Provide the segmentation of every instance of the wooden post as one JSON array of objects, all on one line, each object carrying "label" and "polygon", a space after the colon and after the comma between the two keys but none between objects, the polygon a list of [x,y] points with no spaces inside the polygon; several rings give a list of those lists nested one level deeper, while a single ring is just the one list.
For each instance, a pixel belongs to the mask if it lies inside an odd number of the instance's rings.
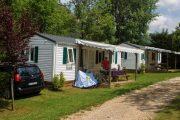
[{"label": "wooden post", "polygon": [[111,70],[112,58],[112,53],[113,52],[109,51],[109,87],[111,87]]},{"label": "wooden post", "polygon": [[146,59],[145,63],[146,63],[147,70],[149,70],[149,57],[148,50],[146,50]]},{"label": "wooden post", "polygon": [[137,79],[137,67],[138,55],[139,54],[135,53],[135,82]]},{"label": "wooden post", "polygon": [[177,69],[177,57],[175,53],[175,69]]},{"label": "wooden post", "polygon": [[169,61],[168,52],[167,54],[167,72],[169,68]]},{"label": "wooden post", "polygon": [[14,112],[14,81],[15,80],[11,79],[11,91],[12,103],[12,109]]}]

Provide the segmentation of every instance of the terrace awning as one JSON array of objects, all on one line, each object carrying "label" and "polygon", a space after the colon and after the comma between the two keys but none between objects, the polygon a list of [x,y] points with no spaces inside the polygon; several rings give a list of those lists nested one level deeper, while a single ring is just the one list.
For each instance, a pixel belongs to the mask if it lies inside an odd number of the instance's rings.
[{"label": "terrace awning", "polygon": [[160,52],[173,53],[171,52],[173,51],[169,50],[158,48],[153,47],[145,46],[145,49],[148,50],[158,51]]},{"label": "terrace awning", "polygon": [[105,50],[109,50],[112,51],[112,52],[117,50],[116,47],[116,46],[104,43],[97,42],[84,40],[80,39],[76,39],[76,44],[83,45],[84,46],[96,48]]},{"label": "terrace awning", "polygon": [[132,48],[122,47],[124,46],[119,46],[117,47],[118,51],[132,53],[142,53],[143,51],[144,50]]}]

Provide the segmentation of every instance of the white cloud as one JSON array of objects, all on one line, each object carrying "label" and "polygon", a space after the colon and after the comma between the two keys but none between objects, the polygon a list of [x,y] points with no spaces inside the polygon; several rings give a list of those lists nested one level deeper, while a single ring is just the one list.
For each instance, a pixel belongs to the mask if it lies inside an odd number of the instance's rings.
[{"label": "white cloud", "polygon": [[59,0],[63,3],[67,3],[71,0]]},{"label": "white cloud", "polygon": [[160,1],[156,4],[160,7],[168,8],[166,9],[169,11],[173,11],[180,10],[180,6],[179,8],[180,4],[180,0],[158,0]]},{"label": "white cloud", "polygon": [[152,32],[156,32],[157,31],[158,32],[163,30],[161,29],[168,29],[169,32],[172,32],[175,28],[178,22],[178,20],[174,19],[171,17],[164,15],[162,15],[157,17],[156,16],[155,20],[150,23],[150,30],[148,31]]}]

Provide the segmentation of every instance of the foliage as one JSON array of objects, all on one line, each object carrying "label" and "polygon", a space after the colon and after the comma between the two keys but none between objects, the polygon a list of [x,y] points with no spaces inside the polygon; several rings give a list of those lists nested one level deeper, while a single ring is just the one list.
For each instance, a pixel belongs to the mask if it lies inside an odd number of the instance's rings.
[{"label": "foliage", "polygon": [[66,7],[62,5],[57,3],[57,0],[29,0],[26,6],[30,14],[30,18],[32,19],[33,23],[39,26],[39,31],[42,32],[53,34],[62,35],[68,35],[70,36],[74,30],[73,28],[74,28],[76,21],[75,23],[74,17]]},{"label": "foliage", "polygon": [[34,34],[35,30],[36,27],[34,27],[28,17],[29,17],[29,15],[27,11],[23,11],[21,18],[16,21],[13,16],[12,8],[2,3],[0,5],[1,9],[0,10],[0,37],[1,41],[0,42],[1,48],[0,52],[6,55],[7,61],[8,62],[14,63],[18,61],[22,61],[23,57],[22,55],[21,55],[23,51],[27,49],[29,41],[29,39],[28,38],[32,36]]},{"label": "foliage", "polygon": [[10,74],[9,73],[1,72],[0,73],[0,98],[2,96],[5,89],[9,87]]},{"label": "foliage", "polygon": [[144,63],[141,63],[141,67],[140,70],[141,68],[141,73],[143,73],[143,75],[146,71],[146,67]]},{"label": "foliage", "polygon": [[179,24],[176,28],[176,29],[172,34],[172,38],[173,44],[172,42],[173,49],[172,50],[176,51],[180,51],[180,22]]},{"label": "foliage", "polygon": [[162,32],[158,33],[154,33],[150,35],[152,40],[152,46],[156,47],[160,47],[164,49],[167,49],[175,51],[180,51],[180,23],[176,28],[176,30],[174,32],[170,33],[169,34],[168,30],[164,30],[163,28]]},{"label": "foliage", "polygon": [[121,42],[129,41],[133,43],[142,44],[143,44],[148,41],[146,40],[148,39],[147,32],[149,24],[154,18],[157,15],[153,12],[156,8],[156,4],[158,0],[117,0],[112,0],[113,7],[112,8],[116,23],[116,36],[118,39],[118,43],[123,43]]},{"label": "foliage", "polygon": [[142,74],[138,75],[138,80],[132,83],[129,83],[120,87],[116,88],[110,88],[112,89],[107,88],[89,89],[66,88],[65,88],[64,92],[54,92],[46,89],[42,91],[42,94],[37,96],[32,97],[28,97],[25,99],[19,99],[15,101],[16,107],[16,112],[13,112],[9,110],[4,109],[6,110],[3,112],[1,112],[0,119],[1,120],[7,119],[16,120],[18,119],[23,120],[52,119],[59,119],[64,117],[70,114],[77,112],[81,110],[90,108],[97,105],[104,103],[104,102],[113,98],[129,92],[133,90],[142,88],[160,81],[166,80],[171,78],[174,77],[180,76],[180,74],[178,73],[148,73],[146,74]]},{"label": "foliage", "polygon": [[70,0],[69,7],[70,5],[70,9],[73,8],[75,8],[72,10],[76,18],[77,23],[76,32],[76,36],[77,36],[83,39],[89,39],[91,40],[104,42],[111,43],[115,43],[115,36],[114,38],[115,30],[115,23],[113,15],[110,12],[111,8],[111,4],[110,0]]},{"label": "foliage", "polygon": [[172,41],[171,37],[172,37],[168,32],[168,30],[163,29],[161,33],[156,32],[156,33],[150,35],[152,40],[152,46],[160,48],[158,47],[160,47],[164,49],[168,49],[171,50],[172,48]]},{"label": "foliage", "polygon": [[61,90],[64,85],[65,79],[63,74],[61,71],[60,75],[55,75],[53,79],[53,89],[56,90]]}]

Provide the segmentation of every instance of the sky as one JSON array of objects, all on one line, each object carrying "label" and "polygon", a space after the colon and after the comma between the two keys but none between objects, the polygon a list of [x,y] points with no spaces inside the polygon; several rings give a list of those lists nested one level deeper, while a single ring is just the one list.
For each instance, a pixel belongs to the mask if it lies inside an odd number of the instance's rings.
[{"label": "sky", "polygon": [[[149,27],[149,31],[150,33],[157,32],[161,32],[163,28],[164,29],[168,29],[169,33],[170,32],[174,31],[176,26],[177,26],[180,21],[180,0],[159,0],[158,4],[157,2],[158,9],[157,7],[156,13],[160,14],[150,23]],[[61,0],[62,3],[65,3],[70,0]]]}]

